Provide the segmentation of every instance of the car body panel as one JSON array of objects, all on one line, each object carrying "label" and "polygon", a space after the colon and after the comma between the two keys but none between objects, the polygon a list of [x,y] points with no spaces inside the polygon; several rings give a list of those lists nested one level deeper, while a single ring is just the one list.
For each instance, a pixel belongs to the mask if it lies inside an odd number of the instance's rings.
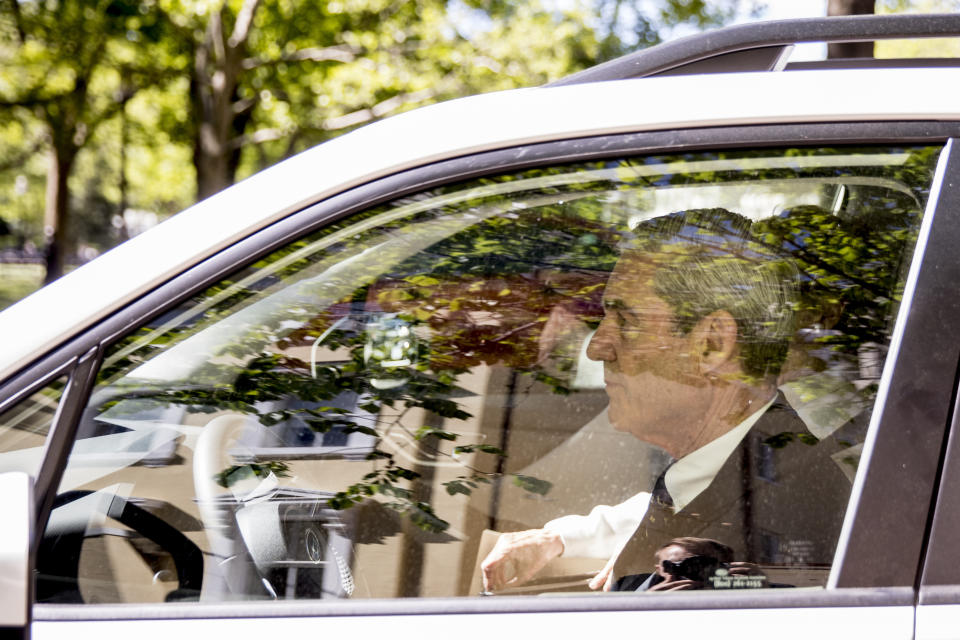
[{"label": "car body panel", "polygon": [[863,634],[886,640],[907,640],[913,635],[913,608],[909,606],[875,607],[843,607],[698,610],[694,620],[688,611],[608,611],[599,619],[596,612],[556,612],[547,616],[537,613],[483,613],[463,615],[392,615],[265,618],[221,618],[153,620],[146,624],[139,620],[55,621],[34,621],[32,637],[36,640],[57,640],[68,637],[95,637],[101,640],[124,639],[134,636],[146,640],[183,636],[198,637],[217,635],[242,640],[274,635],[279,628],[287,638],[314,637],[319,634],[334,637],[354,636],[368,638],[416,638],[452,635],[464,640],[507,637],[587,638],[617,630],[623,633],[640,632],[667,637],[681,632],[685,635],[707,635],[718,640],[738,640],[747,635],[764,634],[775,628],[780,639],[793,640]]},{"label": "car body panel", "polygon": [[0,503],[6,516],[11,520],[11,524],[0,529],[0,593],[4,594],[0,602],[0,627],[13,627],[25,625],[30,621],[30,583],[32,579],[29,557],[29,551],[33,530],[33,500],[31,480],[27,474],[18,472],[0,473]]},{"label": "car body panel", "polygon": [[957,621],[960,616],[960,604],[942,604],[938,605],[922,605],[917,607],[915,636],[916,640],[953,640],[960,637],[960,631],[957,627]]}]

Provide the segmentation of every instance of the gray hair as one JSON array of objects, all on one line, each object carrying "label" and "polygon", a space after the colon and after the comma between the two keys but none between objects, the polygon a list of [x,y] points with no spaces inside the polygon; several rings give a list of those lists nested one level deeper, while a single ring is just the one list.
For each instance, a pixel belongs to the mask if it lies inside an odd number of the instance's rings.
[{"label": "gray hair", "polygon": [[719,208],[678,212],[641,223],[635,230],[635,246],[644,250],[645,256],[655,267],[653,282],[654,293],[669,304],[674,312],[677,331],[686,335],[702,318],[717,310],[728,311],[737,322],[741,361],[744,372],[753,376],[765,377],[777,375],[785,359],[794,328],[794,312],[798,295],[799,272],[795,264],[777,248],[764,245],[751,232],[751,222],[743,216]]}]

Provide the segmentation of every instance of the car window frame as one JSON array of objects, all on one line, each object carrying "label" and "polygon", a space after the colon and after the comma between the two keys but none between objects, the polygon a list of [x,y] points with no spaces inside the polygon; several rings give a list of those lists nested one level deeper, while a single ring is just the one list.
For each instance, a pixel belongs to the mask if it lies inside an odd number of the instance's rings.
[{"label": "car window frame", "polygon": [[[783,124],[688,129],[600,136],[520,146],[476,154],[408,170],[352,189],[310,206],[255,233],[189,269],[116,312],[44,359],[43,363],[71,358],[75,365],[69,398],[72,409],[59,414],[53,427],[64,436],[48,449],[50,461],[44,461],[45,487],[56,487],[62,474],[72,437],[95,376],[100,352],[132,328],[169,309],[221,279],[242,264],[251,263],[285,244],[356,212],[445,183],[540,166],[664,152],[792,146],[943,144],[960,133],[960,123],[904,122],[863,122],[857,123]],[[897,558],[895,578],[890,584],[869,583],[877,578],[861,554],[846,554],[838,569],[838,584],[844,590],[785,594],[729,594],[671,598],[660,603],[645,600],[643,608],[696,609],[739,607],[902,605],[913,602],[919,559]],[[608,610],[637,609],[637,601],[627,602],[620,598],[598,599],[588,595],[567,597],[555,602],[540,598],[534,603],[524,598],[476,599],[471,598],[424,600],[413,608],[422,612],[538,611]],[[410,599],[398,604],[386,600],[369,603],[297,603],[297,611],[316,611],[316,615],[350,615],[350,611],[373,613],[410,612]],[[168,616],[174,606],[180,617],[204,617],[222,609],[236,615],[248,614],[243,605],[187,604],[138,607],[135,617]],[[871,500],[858,502],[858,516],[853,518],[848,537],[854,541],[881,518],[876,512],[868,513]],[[81,620],[94,613],[81,613],[91,606],[37,605],[35,619],[60,619],[69,610]],[[935,475],[940,455],[941,442],[926,443],[923,458],[926,476]],[[915,255],[920,274],[926,274],[944,249]],[[873,473],[861,488],[871,496],[882,493],[884,477]],[[899,351],[902,361],[920,364],[918,354],[907,349]],[[25,380],[39,363],[0,388],[0,392]],[[943,412],[949,411],[953,388],[953,377],[943,399]],[[43,531],[49,511],[38,512],[37,531]],[[929,278],[917,279],[917,293],[925,293]],[[933,238],[949,216],[939,215]],[[944,171],[955,172],[959,161],[952,159]],[[870,590],[877,586],[887,587],[882,598]],[[48,489],[38,500],[52,501],[53,491]],[[283,615],[283,603],[272,603],[276,615]],[[906,314],[909,329],[916,322],[915,314]],[[935,210],[932,190],[927,212]],[[916,331],[904,329],[904,335],[915,336]],[[123,605],[96,605],[97,609]],[[275,615],[264,610],[258,615]],[[956,371],[957,357],[950,372]]]},{"label": "car window frame", "polygon": [[[47,519],[55,490],[64,467],[82,410],[88,400],[99,364],[99,345],[76,351],[76,340],[69,345],[40,360],[12,379],[0,386],[0,414],[60,378],[66,378],[47,436],[44,441],[42,462],[33,481],[35,504],[35,527]],[[36,535],[31,546],[31,557],[36,551],[40,536]]]},{"label": "car window frame", "polygon": [[[957,506],[960,495],[960,405],[956,401],[960,394],[960,368],[959,366],[953,381],[954,396],[948,428],[948,435],[940,462],[941,469],[935,489],[935,503],[929,522],[929,536],[925,547],[922,571],[919,581],[918,605],[945,605],[960,604],[960,547],[955,543],[960,532],[960,510]],[[960,208],[960,193],[954,189],[941,196],[942,207],[947,210]],[[955,304],[942,312],[945,317],[960,315],[960,305]],[[941,285],[944,291],[949,291],[949,281],[943,280]],[[956,276],[956,271],[960,270],[955,267],[952,275]]]}]

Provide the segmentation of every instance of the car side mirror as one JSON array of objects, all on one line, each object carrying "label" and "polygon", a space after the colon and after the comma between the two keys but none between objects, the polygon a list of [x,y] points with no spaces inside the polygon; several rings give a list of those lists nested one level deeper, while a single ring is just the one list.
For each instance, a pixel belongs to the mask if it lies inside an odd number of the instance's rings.
[{"label": "car side mirror", "polygon": [[0,528],[0,592],[3,596],[0,600],[0,636],[28,638],[33,594],[30,565],[30,547],[33,534],[35,512],[33,494],[33,484],[30,476],[22,472],[9,472],[0,474],[0,510],[4,523]]}]

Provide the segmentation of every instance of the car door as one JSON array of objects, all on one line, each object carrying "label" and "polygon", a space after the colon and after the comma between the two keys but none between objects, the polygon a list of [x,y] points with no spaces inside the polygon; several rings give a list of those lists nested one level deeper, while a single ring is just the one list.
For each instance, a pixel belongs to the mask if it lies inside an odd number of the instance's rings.
[{"label": "car door", "polygon": [[[105,636],[217,632],[245,637],[265,633],[398,633],[548,633],[570,638],[612,623],[666,633],[837,635],[838,628],[902,638],[913,636],[916,581],[958,359],[946,335],[953,329],[949,298],[940,298],[955,269],[944,257],[955,244],[949,220],[955,152],[947,125],[905,124],[895,126],[871,124],[766,126],[599,137],[488,152],[401,173],[321,202],[247,238],[125,308],[8,384],[7,415],[22,416],[25,406],[65,374],[70,381],[44,442],[47,452],[38,470],[35,636],[48,638],[80,632]],[[797,428],[744,432],[736,478],[748,496],[723,542],[758,569],[761,583],[670,594],[592,594],[585,584],[627,538],[567,540],[567,552],[529,583],[484,594],[479,566],[497,533],[536,529],[570,516],[585,526],[597,505],[615,506],[651,492],[669,459],[661,449],[612,428],[601,357],[591,357],[590,346],[610,310],[604,291],[621,258],[655,220],[682,210],[743,220],[757,242],[795,273],[788,335],[776,366],[777,399],[799,420]],[[821,471],[841,477],[842,490],[820,489]],[[9,418],[5,433],[22,435],[26,418]],[[782,497],[806,467],[798,499]],[[828,439],[835,447],[827,457],[811,457]],[[2,455],[23,460],[22,448],[11,444]]]}]

